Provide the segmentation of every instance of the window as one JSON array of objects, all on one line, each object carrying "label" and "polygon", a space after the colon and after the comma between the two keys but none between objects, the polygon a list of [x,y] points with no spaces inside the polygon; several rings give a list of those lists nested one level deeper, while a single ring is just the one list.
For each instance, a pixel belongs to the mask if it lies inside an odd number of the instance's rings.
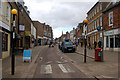
[{"label": "window", "polygon": [[97,14],[99,11],[99,4],[97,7]]},{"label": "window", "polygon": [[97,40],[99,43],[99,33],[97,36]]},{"label": "window", "polygon": [[100,3],[100,10],[102,10],[102,3]]},{"label": "window", "polygon": [[95,30],[96,28],[96,19],[94,23],[95,23]]},{"label": "window", "polygon": [[97,18],[97,28],[99,25],[99,18]]},{"label": "window", "polygon": [[96,34],[95,36],[95,42],[96,40]]},{"label": "window", "polygon": [[115,38],[115,46],[116,48],[120,48],[120,35],[116,35]]},{"label": "window", "polygon": [[109,26],[112,26],[113,24],[113,12],[110,12],[109,15]]},{"label": "window", "polygon": [[96,8],[95,10],[95,15],[96,13]]},{"label": "window", "polygon": [[4,33],[2,33],[2,51],[7,51],[8,49],[8,35]]},{"label": "window", "polygon": [[1,14],[4,15],[4,2],[1,1]]},{"label": "window", "polygon": [[7,7],[6,11],[7,9],[6,14],[6,19],[9,20],[10,20],[10,7],[8,5]]},{"label": "window", "polygon": [[100,26],[102,26],[102,16],[100,16]]},{"label": "window", "polygon": [[109,45],[109,40],[107,35],[106,40],[106,46],[108,49]]},{"label": "window", "polygon": [[93,29],[94,31],[94,22],[92,23]]}]

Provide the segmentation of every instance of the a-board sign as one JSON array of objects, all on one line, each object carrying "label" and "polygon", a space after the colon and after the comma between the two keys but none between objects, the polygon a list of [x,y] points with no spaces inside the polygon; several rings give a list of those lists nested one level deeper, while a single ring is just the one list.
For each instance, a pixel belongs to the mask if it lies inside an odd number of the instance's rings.
[{"label": "a-board sign", "polygon": [[23,60],[31,60],[31,50],[24,50]]}]

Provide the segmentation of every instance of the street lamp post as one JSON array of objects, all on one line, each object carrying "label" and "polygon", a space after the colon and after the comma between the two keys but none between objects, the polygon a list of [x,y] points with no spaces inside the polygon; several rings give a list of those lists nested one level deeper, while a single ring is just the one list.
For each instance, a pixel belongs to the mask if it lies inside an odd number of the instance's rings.
[{"label": "street lamp post", "polygon": [[14,75],[15,65],[15,54],[14,45],[15,45],[13,40],[15,39],[15,17],[17,13],[17,10],[16,9],[12,9],[11,14],[12,12],[13,18],[13,24],[12,37],[12,52],[11,65],[12,63],[11,68],[11,74]]},{"label": "street lamp post", "polygon": [[85,26],[85,43],[84,56],[84,63],[86,63],[86,59],[87,53],[86,48],[87,42],[86,29],[88,20],[86,18],[83,22]]}]

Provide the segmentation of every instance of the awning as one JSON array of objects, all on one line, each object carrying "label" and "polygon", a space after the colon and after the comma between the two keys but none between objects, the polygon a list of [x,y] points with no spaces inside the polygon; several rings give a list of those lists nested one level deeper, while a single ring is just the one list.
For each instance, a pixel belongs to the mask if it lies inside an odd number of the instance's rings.
[{"label": "awning", "polygon": [[39,39],[43,39],[43,37],[38,36]]},{"label": "awning", "polygon": [[43,37],[45,39],[49,39],[47,37]]}]

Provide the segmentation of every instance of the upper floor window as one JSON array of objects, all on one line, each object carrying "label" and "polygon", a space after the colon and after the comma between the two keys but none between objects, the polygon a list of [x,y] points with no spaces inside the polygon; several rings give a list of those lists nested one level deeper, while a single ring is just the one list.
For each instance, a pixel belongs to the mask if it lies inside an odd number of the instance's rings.
[{"label": "upper floor window", "polygon": [[95,23],[95,30],[96,28],[96,19],[94,23]]},{"label": "upper floor window", "polygon": [[94,22],[92,23],[93,29],[94,31]]},{"label": "upper floor window", "polygon": [[102,10],[102,3],[100,3],[100,10]]},{"label": "upper floor window", "polygon": [[100,16],[100,26],[102,26],[102,16]]},{"label": "upper floor window", "polygon": [[113,12],[110,12],[109,15],[109,26],[113,25]]},{"label": "upper floor window", "polygon": [[96,13],[96,8],[95,10],[95,15]]},{"label": "upper floor window", "polygon": [[97,18],[97,28],[99,25],[99,18]]},{"label": "upper floor window", "polygon": [[10,7],[8,5],[7,7],[6,11],[7,9],[6,14],[6,19],[9,20],[10,20]]},{"label": "upper floor window", "polygon": [[97,6],[97,14],[99,11],[99,6]]}]

